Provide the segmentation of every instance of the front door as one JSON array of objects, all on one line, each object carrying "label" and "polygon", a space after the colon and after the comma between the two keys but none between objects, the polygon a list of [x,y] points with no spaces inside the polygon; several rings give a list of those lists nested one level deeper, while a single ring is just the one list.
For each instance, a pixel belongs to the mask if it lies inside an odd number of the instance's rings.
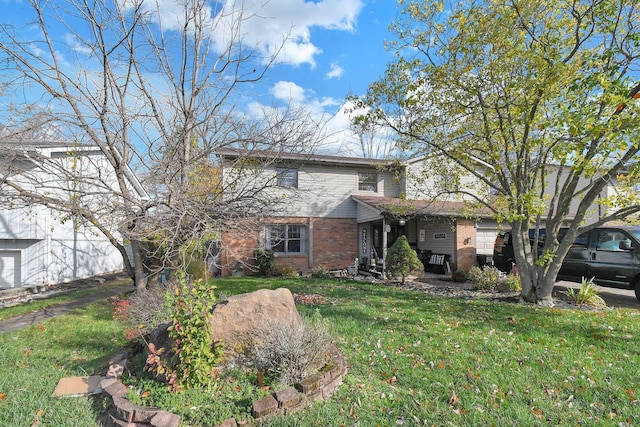
[{"label": "front door", "polygon": [[373,254],[371,259],[377,259],[382,258],[383,254],[383,239],[382,235],[383,231],[383,227],[382,222],[378,223],[374,223],[372,226],[372,250]]}]

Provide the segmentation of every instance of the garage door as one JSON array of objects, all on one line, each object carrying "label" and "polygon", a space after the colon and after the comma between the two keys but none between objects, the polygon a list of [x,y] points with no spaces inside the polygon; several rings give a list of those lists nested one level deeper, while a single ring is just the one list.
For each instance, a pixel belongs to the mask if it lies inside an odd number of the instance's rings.
[{"label": "garage door", "polygon": [[493,248],[496,237],[499,231],[498,229],[490,228],[478,228],[476,232],[476,251],[477,255],[493,255]]},{"label": "garage door", "polygon": [[18,287],[20,284],[20,267],[21,263],[20,256],[20,251],[0,251],[0,288],[9,288]]}]

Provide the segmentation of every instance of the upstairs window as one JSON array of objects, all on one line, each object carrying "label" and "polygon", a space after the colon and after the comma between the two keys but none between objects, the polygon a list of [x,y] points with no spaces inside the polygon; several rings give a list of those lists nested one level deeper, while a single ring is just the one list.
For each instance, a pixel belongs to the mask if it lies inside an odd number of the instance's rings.
[{"label": "upstairs window", "polygon": [[370,173],[362,173],[362,172],[358,174],[358,190],[363,191],[368,191],[377,192],[378,180],[376,172]]},{"label": "upstairs window", "polygon": [[307,243],[307,228],[305,225],[295,224],[279,224],[269,226],[267,230],[267,247],[276,253],[293,254],[297,254],[306,253]]},{"label": "upstairs window", "polygon": [[276,182],[279,187],[292,188],[298,188],[298,168],[285,168],[281,167],[276,169]]}]

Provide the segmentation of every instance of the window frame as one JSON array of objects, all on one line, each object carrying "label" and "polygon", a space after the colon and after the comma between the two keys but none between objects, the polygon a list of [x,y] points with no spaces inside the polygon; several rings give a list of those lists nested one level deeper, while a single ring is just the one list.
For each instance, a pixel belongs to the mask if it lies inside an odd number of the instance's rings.
[{"label": "window frame", "polygon": [[[358,172],[358,191],[378,192],[378,172]],[[373,178],[373,181],[363,179],[364,176],[368,176]]]},{"label": "window frame", "polygon": [[298,188],[298,168],[292,167],[276,167],[276,185],[283,188]]},{"label": "window frame", "polygon": [[281,224],[270,224],[266,226],[265,246],[276,254],[283,255],[304,255],[308,253],[308,230],[306,224],[292,223]]}]

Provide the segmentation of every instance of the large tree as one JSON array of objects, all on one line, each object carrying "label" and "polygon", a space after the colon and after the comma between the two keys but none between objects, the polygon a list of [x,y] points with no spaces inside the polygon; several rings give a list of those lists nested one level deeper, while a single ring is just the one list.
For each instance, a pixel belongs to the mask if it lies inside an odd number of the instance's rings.
[{"label": "large tree", "polygon": [[[401,1],[405,12],[392,26],[394,37],[390,45],[397,55],[381,79],[373,84],[358,106],[371,108],[369,119],[379,121],[394,129],[408,149],[431,158],[444,159],[432,165],[456,165],[433,175],[449,176],[454,168],[475,177],[478,186],[441,186],[446,191],[460,193],[491,210],[499,222],[506,222],[513,232],[515,256],[523,284],[522,298],[544,304],[553,304],[551,293],[562,262],[577,234],[612,220],[625,218],[640,210],[637,193],[633,191],[639,173],[640,125],[638,95],[640,75],[640,5],[634,0],[550,0],[532,1],[510,0],[455,1]],[[546,239],[540,251],[529,244],[528,230],[541,224],[546,228]],[[594,222],[585,223],[595,205],[602,207]],[[559,228],[571,223],[565,239],[557,241]]]},{"label": "large tree", "polygon": [[[33,19],[29,26],[17,28],[10,23],[0,23],[0,59],[2,66],[3,119],[6,125],[2,137],[19,150],[19,142],[42,134],[33,124],[54,123],[60,138],[70,145],[92,145],[98,147],[116,181],[113,185],[99,187],[110,199],[108,214],[102,214],[106,206],[86,202],[86,192],[78,197],[48,197],[37,191],[37,182],[29,185],[7,179],[2,182],[3,201],[14,206],[40,204],[81,219],[105,234],[122,255],[127,272],[134,278],[137,290],[145,288],[150,271],[145,271],[144,260],[159,257],[146,251],[161,249],[162,258],[175,265],[179,261],[180,251],[189,241],[207,236],[211,240],[243,213],[254,215],[272,207],[272,200],[260,198],[262,188],[270,183],[234,188],[233,197],[220,197],[231,183],[221,181],[215,151],[227,147],[278,152],[287,144],[310,150],[320,127],[305,120],[310,117],[300,109],[268,110],[258,121],[237,109],[239,87],[249,87],[263,77],[279,53],[276,46],[266,58],[243,44],[243,28],[246,19],[243,10],[204,0],[177,1],[170,19],[154,2],[139,0],[46,1],[32,0],[24,6]],[[134,169],[151,197],[142,199],[132,188],[127,174]],[[86,182],[86,187],[98,191],[88,176],[61,176],[61,182]],[[34,110],[40,119],[34,122]]]}]

